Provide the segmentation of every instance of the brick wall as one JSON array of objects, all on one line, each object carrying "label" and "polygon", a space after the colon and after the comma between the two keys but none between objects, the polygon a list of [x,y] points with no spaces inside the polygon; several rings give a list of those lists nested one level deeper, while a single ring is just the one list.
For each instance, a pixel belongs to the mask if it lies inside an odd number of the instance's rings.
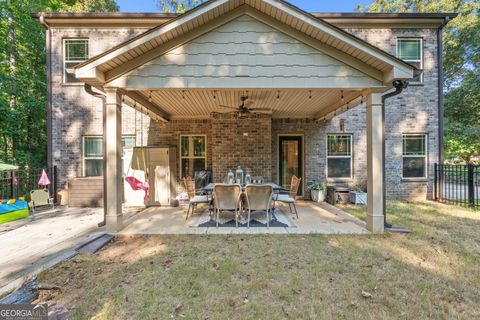
[{"label": "brick wall", "polygon": [[[103,131],[101,100],[86,93],[82,84],[63,84],[63,39],[74,38],[89,38],[89,56],[94,56],[147,30],[134,28],[117,29],[93,28],[52,28],[52,103],[51,107],[52,121],[52,133],[51,138],[53,164],[58,166],[58,179],[60,188],[64,186],[68,178],[83,176],[82,149],[82,136],[87,135],[102,135]],[[122,113],[123,134],[135,134],[134,110],[130,108],[123,108]],[[143,123],[148,124],[147,116]]]},{"label": "brick wall", "polygon": [[[385,112],[386,168],[387,198],[420,199],[431,198],[433,190],[434,163],[438,163],[439,156],[438,137],[438,65],[436,29],[417,29],[399,28],[397,29],[346,29],[348,31],[395,56],[396,54],[396,40],[401,37],[419,37],[423,38],[424,66],[424,80],[422,84],[412,84],[400,95],[387,100]],[[423,133],[428,134],[428,180],[406,181],[402,179],[402,134],[408,133]]]},{"label": "brick wall", "polygon": [[212,120],[212,128],[213,176],[216,181],[226,181],[226,176],[229,169],[235,169],[237,165],[241,165],[244,171],[248,168],[253,176],[261,176],[269,182],[272,178],[271,170],[272,150],[271,139],[272,135],[271,124],[271,115],[260,115],[239,119],[226,115],[220,115]]},{"label": "brick wall", "polygon": [[241,119],[236,119],[228,115],[220,115],[215,118],[198,120],[174,120],[168,123],[152,122],[149,136],[148,145],[155,146],[175,146],[179,150],[180,135],[202,134],[207,136],[207,167],[213,170],[213,181],[225,181],[228,170],[233,170],[240,164],[244,170],[251,167],[251,174],[263,176],[267,180],[272,180],[270,163],[272,158],[271,145],[271,116],[263,115]]}]

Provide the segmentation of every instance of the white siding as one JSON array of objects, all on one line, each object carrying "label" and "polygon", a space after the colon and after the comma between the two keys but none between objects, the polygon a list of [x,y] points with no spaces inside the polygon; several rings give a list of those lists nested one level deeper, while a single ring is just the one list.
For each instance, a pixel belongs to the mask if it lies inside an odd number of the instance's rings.
[{"label": "white siding", "polygon": [[360,88],[376,86],[382,86],[382,84],[359,71],[247,15],[244,15],[177,48],[126,74],[112,83],[127,88],[291,88]]}]

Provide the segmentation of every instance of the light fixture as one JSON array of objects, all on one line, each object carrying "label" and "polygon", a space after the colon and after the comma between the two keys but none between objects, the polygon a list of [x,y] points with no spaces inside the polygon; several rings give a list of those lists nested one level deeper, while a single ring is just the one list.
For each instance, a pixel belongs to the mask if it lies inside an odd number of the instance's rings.
[{"label": "light fixture", "polygon": [[276,97],[278,101],[280,98],[280,91],[277,91],[277,97]]},{"label": "light fixture", "polygon": [[345,132],[345,121],[344,119],[340,119],[339,124],[339,128],[341,132]]},{"label": "light fixture", "polygon": [[182,99],[185,99],[185,90],[182,90]]},{"label": "light fixture", "polygon": [[148,101],[151,102],[152,102],[152,96],[151,98],[152,91],[150,91],[149,94]]},{"label": "light fixture", "polygon": [[309,90],[309,98],[311,101],[312,97],[312,90]]},{"label": "light fixture", "polygon": [[213,93],[213,99],[216,100],[216,90],[214,90]]},{"label": "light fixture", "polygon": [[363,104],[364,100],[363,101],[364,97],[362,94],[361,99],[360,105],[361,104]]},{"label": "light fixture", "polygon": [[343,90],[341,90],[341,101],[344,101],[344,97]]}]

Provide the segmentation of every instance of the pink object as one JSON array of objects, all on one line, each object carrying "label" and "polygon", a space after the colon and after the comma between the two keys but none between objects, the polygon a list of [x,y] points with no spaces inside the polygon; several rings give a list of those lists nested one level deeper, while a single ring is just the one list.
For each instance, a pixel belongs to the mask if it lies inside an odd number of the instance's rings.
[{"label": "pink object", "polygon": [[42,186],[46,186],[50,184],[51,182],[45,170],[44,171],[43,169],[42,174],[38,182],[38,185]]},{"label": "pink object", "polygon": [[136,191],[139,190],[144,190],[145,192],[144,200],[147,200],[149,196],[149,186],[148,182],[143,182],[132,176],[127,176],[126,178],[125,176],[125,181],[130,185],[132,189]]}]

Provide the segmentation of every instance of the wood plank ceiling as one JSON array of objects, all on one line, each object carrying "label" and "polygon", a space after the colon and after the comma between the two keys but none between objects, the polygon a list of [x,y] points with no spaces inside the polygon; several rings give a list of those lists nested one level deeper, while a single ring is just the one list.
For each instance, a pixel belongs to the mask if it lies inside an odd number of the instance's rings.
[{"label": "wood plank ceiling", "polygon": [[[307,90],[309,89],[267,90],[258,89],[252,90],[200,90],[160,89],[162,90],[142,91],[137,91],[158,106],[169,115],[170,119],[178,119],[209,118],[212,112],[227,112],[231,110],[220,106],[225,106],[238,107],[240,104],[240,96],[244,95],[248,95],[251,105],[247,106],[253,109],[257,108],[266,109],[270,109],[273,118],[313,118],[324,109],[342,100],[342,94],[347,97],[356,91],[344,90],[323,89]],[[357,91],[359,95],[361,91]]]}]

